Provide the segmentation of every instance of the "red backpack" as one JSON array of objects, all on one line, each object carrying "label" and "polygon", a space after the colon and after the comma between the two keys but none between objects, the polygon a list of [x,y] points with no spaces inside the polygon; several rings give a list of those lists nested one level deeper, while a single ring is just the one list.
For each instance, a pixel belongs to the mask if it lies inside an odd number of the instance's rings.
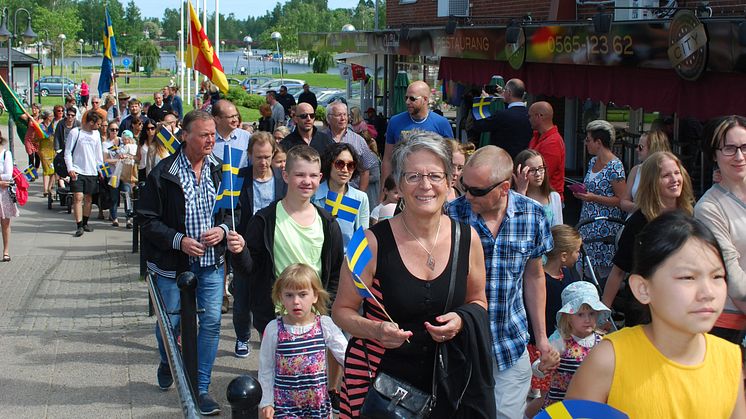
[{"label": "red backpack", "polygon": [[[15,194],[17,203],[23,206],[27,202],[28,198],[28,189],[29,185],[27,180],[24,174],[14,165],[13,167],[12,178],[15,184]],[[9,153],[7,149],[3,155],[3,161]]]},{"label": "red backpack", "polygon": [[28,199],[28,190],[29,184],[24,174],[15,166],[13,166],[13,177],[15,184],[15,191],[17,203],[22,206],[24,206]]}]

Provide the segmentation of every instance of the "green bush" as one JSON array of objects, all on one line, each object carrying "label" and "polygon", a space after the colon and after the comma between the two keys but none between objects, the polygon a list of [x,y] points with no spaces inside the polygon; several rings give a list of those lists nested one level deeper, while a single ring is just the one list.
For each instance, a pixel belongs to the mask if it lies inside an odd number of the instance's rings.
[{"label": "green bush", "polygon": [[244,104],[248,96],[246,92],[242,87],[238,86],[231,86],[229,90],[225,97],[227,100],[231,101],[234,105],[239,106],[245,106]]},{"label": "green bush", "polygon": [[256,109],[258,110],[261,105],[266,103],[266,99],[264,96],[253,94],[247,94],[245,99],[244,106],[250,109]]},{"label": "green bush", "polygon": [[326,109],[323,105],[318,105],[315,112],[316,114],[316,121],[325,121],[326,119]]}]

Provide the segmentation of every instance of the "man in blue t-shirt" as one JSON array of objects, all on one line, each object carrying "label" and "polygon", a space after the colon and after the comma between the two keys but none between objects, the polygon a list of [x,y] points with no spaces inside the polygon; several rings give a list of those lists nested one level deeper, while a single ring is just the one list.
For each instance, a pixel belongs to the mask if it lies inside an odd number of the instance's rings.
[{"label": "man in blue t-shirt", "polygon": [[[391,172],[391,161],[394,147],[406,132],[415,129],[434,132],[445,138],[453,138],[453,131],[450,124],[446,118],[429,110],[430,87],[424,81],[415,81],[408,86],[406,93],[405,100],[407,111],[393,116],[389,122],[386,134],[386,141],[382,163],[382,174],[381,179],[386,179]],[[380,196],[385,196],[382,192]]]}]

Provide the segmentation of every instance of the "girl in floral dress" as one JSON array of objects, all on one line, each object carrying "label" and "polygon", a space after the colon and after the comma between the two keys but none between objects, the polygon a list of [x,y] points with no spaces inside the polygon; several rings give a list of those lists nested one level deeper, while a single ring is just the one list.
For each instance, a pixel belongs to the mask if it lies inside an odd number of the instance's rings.
[{"label": "girl in floral dress", "polygon": [[[610,315],[610,310],[600,300],[597,290],[593,284],[585,281],[578,281],[567,286],[561,294],[563,306],[557,314],[557,331],[549,338],[550,343],[560,354],[559,366],[552,374],[549,390],[544,401],[544,408],[565,398],[565,393],[575,372],[593,347],[602,339],[602,334],[596,330],[597,324],[604,324]],[[534,375],[541,375],[545,368],[539,360],[534,365]]]},{"label": "girl in floral dress", "polygon": [[329,296],[323,288],[316,272],[308,265],[297,263],[289,266],[282,272],[273,286],[272,297],[276,307],[282,307],[283,315],[270,322],[265,329],[260,350],[259,378],[263,395],[259,406],[262,418],[331,418],[332,409],[327,389],[327,353],[331,353],[339,365],[343,363],[347,341],[342,332],[326,314]]}]

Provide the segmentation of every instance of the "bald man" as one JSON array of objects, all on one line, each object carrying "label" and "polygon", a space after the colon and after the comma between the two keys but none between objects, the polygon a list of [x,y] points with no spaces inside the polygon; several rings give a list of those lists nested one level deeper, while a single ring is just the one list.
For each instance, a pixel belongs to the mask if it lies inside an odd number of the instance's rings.
[{"label": "bald man", "polygon": [[461,181],[465,194],[447,204],[448,215],[456,221],[471,225],[479,235],[485,252],[488,310],[492,335],[493,363],[497,419],[523,418],[532,374],[527,347],[529,336],[527,311],[530,315],[536,346],[543,359],[547,359],[554,353],[546,335],[545,317],[546,289],[542,258],[554,245],[548,221],[540,203],[511,190],[513,161],[507,152],[495,146],[489,145],[477,150],[465,164]]},{"label": "bald man", "polygon": [[531,126],[534,129],[532,138],[529,143],[529,148],[537,151],[542,154],[546,167],[546,174],[553,189],[558,193],[564,202],[564,195],[565,159],[566,154],[564,141],[558,130],[557,126],[553,122],[553,107],[547,102],[541,101],[533,104],[529,109],[529,119]]},{"label": "bald man", "polygon": [[[390,120],[386,133],[386,141],[382,163],[382,174],[381,179],[385,180],[391,172],[391,161],[394,146],[399,142],[403,133],[415,129],[434,132],[445,138],[453,138],[453,131],[450,124],[446,118],[429,110],[430,87],[424,81],[415,81],[408,86],[406,93],[405,100],[407,111],[393,116]],[[382,180],[381,185],[385,184]]]},{"label": "bald man", "polygon": [[507,109],[493,113],[490,117],[474,121],[474,129],[479,132],[490,132],[490,140],[491,144],[501,147],[510,154],[514,160],[517,154],[527,148],[532,135],[532,129],[529,122],[527,109],[523,98],[526,91],[524,82],[516,78],[508,81],[502,91],[502,97]]},{"label": "bald man", "polygon": [[240,122],[240,115],[235,105],[231,102],[222,98],[216,102],[211,109],[211,113],[215,121],[216,131],[215,145],[213,150],[213,154],[222,160],[227,156],[224,156],[225,145],[228,144],[230,148],[242,150],[242,153],[240,162],[231,162],[234,167],[243,168],[248,166],[248,157],[247,150],[251,134],[239,128]]},{"label": "bald man", "polygon": [[308,145],[315,149],[323,157],[327,148],[335,144],[331,137],[324,132],[317,129],[315,125],[316,115],[315,110],[307,103],[301,103],[296,106],[295,114],[293,118],[296,125],[296,129],[284,138],[281,142],[286,151],[297,145]]}]

